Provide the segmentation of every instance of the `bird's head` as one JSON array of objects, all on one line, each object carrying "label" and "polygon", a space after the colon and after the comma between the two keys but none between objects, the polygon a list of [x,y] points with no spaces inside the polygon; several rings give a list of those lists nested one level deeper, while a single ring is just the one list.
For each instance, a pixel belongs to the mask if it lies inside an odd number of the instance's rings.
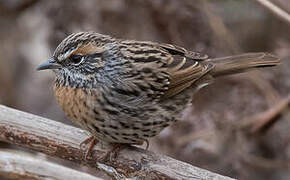
[{"label": "bird's head", "polygon": [[54,52],[52,57],[46,62],[40,65],[36,70],[43,70],[50,69],[54,71],[57,77],[57,78],[66,79],[69,77],[69,79],[80,78],[87,78],[98,71],[103,65],[101,55],[104,50],[104,45],[113,41],[113,38],[109,36],[103,35],[93,32],[80,32],[78,33],[74,33],[65,38],[57,47]]}]

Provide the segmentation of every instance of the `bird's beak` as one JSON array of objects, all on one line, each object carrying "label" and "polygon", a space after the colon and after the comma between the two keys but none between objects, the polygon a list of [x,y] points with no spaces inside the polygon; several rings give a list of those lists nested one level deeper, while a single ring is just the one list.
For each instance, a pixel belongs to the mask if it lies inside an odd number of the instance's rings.
[{"label": "bird's beak", "polygon": [[37,67],[36,71],[37,69],[37,71],[41,70],[52,69],[57,69],[61,68],[61,65],[56,62],[52,57],[51,59],[50,59],[46,62]]}]

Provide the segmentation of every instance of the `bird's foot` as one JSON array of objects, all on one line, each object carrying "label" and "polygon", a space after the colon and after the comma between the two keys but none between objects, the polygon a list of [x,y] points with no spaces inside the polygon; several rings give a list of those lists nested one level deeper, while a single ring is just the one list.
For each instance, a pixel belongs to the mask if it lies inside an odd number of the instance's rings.
[{"label": "bird's foot", "polygon": [[99,141],[93,136],[90,137],[86,139],[82,142],[80,144],[80,149],[84,149],[83,148],[84,145],[88,145],[87,149],[86,147],[85,149],[84,152],[85,150],[84,159],[86,160],[90,158],[88,157],[93,157],[91,155],[92,150],[94,147]]},{"label": "bird's foot", "polygon": [[117,143],[112,145],[114,146],[113,147],[105,153],[105,154],[100,160],[104,162],[109,161],[107,160],[111,161],[116,158],[117,158],[119,153],[126,145],[127,144],[123,144]]},{"label": "bird's foot", "polygon": [[[86,160],[91,159],[92,157],[92,151],[94,147],[99,141],[96,137],[92,136],[80,143],[80,148],[85,151],[84,158]],[[123,148],[127,146],[127,144],[116,143],[112,145],[112,148],[107,151],[104,156],[102,156],[99,160],[103,162],[105,162],[109,160],[111,161],[116,158],[117,158],[119,153]],[[141,145],[145,142],[146,143],[146,147],[145,150],[148,150],[149,146],[149,142],[148,140],[144,140],[144,142],[136,145]],[[87,146],[85,149],[82,147]]]},{"label": "bird's foot", "polygon": [[135,144],[135,145],[142,146],[145,142],[146,146],[144,150],[148,151],[147,150],[149,149],[149,140],[145,139],[144,140]]},{"label": "bird's foot", "polygon": [[[116,158],[118,157],[119,152],[127,146],[131,146],[128,144],[123,144],[117,143],[112,145],[114,146],[107,152],[106,153],[101,159],[101,161],[105,162],[109,160],[111,161]],[[142,145],[145,141],[146,145],[145,151],[146,150],[148,150],[149,146],[149,142],[146,138],[144,141],[144,142],[142,142],[136,145]]]},{"label": "bird's foot", "polygon": [[143,143],[145,142],[146,144],[146,150],[145,148],[146,152],[149,148],[149,142],[146,138]]}]

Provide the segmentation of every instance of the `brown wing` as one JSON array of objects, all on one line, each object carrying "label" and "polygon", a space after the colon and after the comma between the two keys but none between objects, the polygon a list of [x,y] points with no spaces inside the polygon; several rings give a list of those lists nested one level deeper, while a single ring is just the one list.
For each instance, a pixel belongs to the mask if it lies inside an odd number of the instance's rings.
[{"label": "brown wing", "polygon": [[201,61],[207,59],[207,56],[203,56],[199,53],[190,52],[180,47],[167,44],[159,44],[150,42],[130,41],[121,41],[119,45],[120,51],[124,59],[125,59],[131,62],[130,71],[139,73],[129,78],[125,77],[123,81],[126,81],[126,84],[135,89],[140,89],[141,92],[146,92],[147,96],[162,100],[174,96],[190,86],[208,72],[213,67],[207,62],[203,62]]},{"label": "brown wing", "polygon": [[161,47],[167,50],[170,54],[175,55],[180,55],[188,58],[191,59],[198,61],[208,60],[206,59],[208,59],[208,55],[199,53],[199,52],[188,51],[185,49],[181,47],[175,45],[162,43],[163,44],[159,44],[160,46]]},{"label": "brown wing", "polygon": [[168,44],[161,44],[160,46],[165,49],[172,55],[173,59],[173,60],[168,66],[168,71],[170,74],[170,84],[168,90],[164,95],[163,97],[166,98],[173,96],[179,93],[190,86],[196,81],[209,72],[213,67],[211,64],[202,62],[200,61],[208,59],[208,55],[201,55],[200,53],[187,51],[183,48],[176,46]]}]

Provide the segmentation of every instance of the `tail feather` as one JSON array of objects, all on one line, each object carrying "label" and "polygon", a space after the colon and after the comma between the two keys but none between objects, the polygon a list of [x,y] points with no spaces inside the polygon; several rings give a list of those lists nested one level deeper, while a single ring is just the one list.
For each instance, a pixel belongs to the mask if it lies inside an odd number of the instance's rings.
[{"label": "tail feather", "polygon": [[210,74],[214,77],[216,77],[226,75],[239,73],[247,71],[252,69],[265,67],[274,66],[280,64],[280,59],[277,57],[273,55],[268,53],[261,52],[259,53],[247,53],[239,55],[220,58],[210,59],[206,61],[208,61],[214,65],[214,67],[210,72]]}]

